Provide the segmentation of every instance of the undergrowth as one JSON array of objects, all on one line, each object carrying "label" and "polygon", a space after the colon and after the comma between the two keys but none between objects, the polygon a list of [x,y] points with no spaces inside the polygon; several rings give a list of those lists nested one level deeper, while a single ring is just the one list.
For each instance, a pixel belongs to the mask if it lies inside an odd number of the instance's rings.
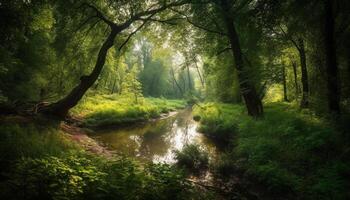
[{"label": "undergrowth", "polygon": [[97,95],[93,96],[87,97],[72,110],[72,114],[81,116],[84,118],[83,125],[90,127],[99,127],[113,125],[117,125],[121,124],[147,120],[151,118],[159,117],[163,113],[167,113],[185,107],[185,101],[181,100],[173,100],[158,98],[141,98],[138,103],[134,103],[133,101],[128,98],[122,96],[114,95]]},{"label": "undergrowth", "polygon": [[198,195],[195,187],[186,180],[186,176],[184,172],[172,166],[164,164],[155,164],[141,165],[137,161],[124,157],[115,157],[108,159],[104,157],[85,152],[81,147],[76,145],[63,133],[59,131],[54,127],[49,128],[45,127],[41,127],[34,124],[28,125],[3,124],[0,128],[0,158],[1,168],[0,191],[3,199],[78,199],[133,199],[138,200],[165,199],[206,199],[207,195],[203,193]]},{"label": "undergrowth", "polygon": [[211,103],[195,107],[194,115],[200,120],[200,130],[213,137],[218,137],[222,139],[235,138],[230,140],[229,149],[216,164],[216,171],[219,175],[227,177],[230,172],[234,173],[238,170],[243,170],[245,175],[261,182],[274,194],[283,196],[289,193],[293,198],[312,199],[349,199],[350,175],[350,168],[348,148],[348,143],[342,139],[343,135],[331,123],[308,110],[301,111],[290,104],[280,103],[271,103],[265,106],[265,114],[263,119],[255,120],[245,115],[243,106]]},{"label": "undergrowth", "polygon": [[184,147],[181,151],[177,150],[175,152],[175,157],[178,166],[183,167],[191,172],[198,172],[202,169],[206,169],[208,167],[209,161],[209,157],[207,152],[198,145],[196,144],[188,144],[184,146]]}]

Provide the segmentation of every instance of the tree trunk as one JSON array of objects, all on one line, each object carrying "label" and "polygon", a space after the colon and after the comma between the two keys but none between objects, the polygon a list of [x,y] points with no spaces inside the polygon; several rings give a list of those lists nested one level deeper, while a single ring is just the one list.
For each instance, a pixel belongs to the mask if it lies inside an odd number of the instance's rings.
[{"label": "tree trunk", "polygon": [[171,69],[173,80],[178,88],[181,96],[182,98],[184,94],[181,87],[180,86],[177,81],[175,75],[173,68],[171,68]]},{"label": "tree trunk", "polygon": [[298,39],[299,47],[298,49],[299,53],[301,66],[301,70],[302,90],[302,98],[300,106],[302,108],[307,108],[309,105],[309,92],[308,75],[306,62],[306,58],[304,42],[302,38],[300,38]]},{"label": "tree trunk", "polygon": [[240,88],[243,97],[247,108],[248,114],[249,115],[256,118],[263,116],[263,106],[261,100],[258,95],[255,87],[246,72],[244,72],[245,68],[243,58],[242,52],[237,32],[234,25],[234,21],[231,13],[230,12],[230,6],[226,0],[221,0],[221,7],[224,11],[223,13],[224,21],[226,26],[228,37],[232,51],[235,62],[236,69],[237,69]]},{"label": "tree trunk", "polygon": [[113,28],[107,38],[104,42],[99,51],[96,63],[94,68],[92,72],[87,76],[83,76],[80,78],[80,82],[67,96],[60,100],[42,109],[42,112],[60,117],[64,118],[68,114],[69,110],[75,106],[81,99],[86,92],[95,82],[99,76],[103,67],[105,63],[107,53],[109,49],[113,46],[115,38],[120,31],[119,29]]},{"label": "tree trunk", "polygon": [[286,76],[285,67],[286,66],[282,65],[282,74],[283,78],[282,76],[283,87],[284,101],[288,101],[287,95],[287,91]]},{"label": "tree trunk", "polygon": [[185,60],[186,64],[187,71],[188,81],[188,87],[190,92],[191,92],[193,88],[192,89],[191,78],[190,72],[189,65],[187,57],[185,58],[186,62]]},{"label": "tree trunk", "polygon": [[195,61],[194,60],[195,64],[198,75],[199,76],[202,87],[204,87],[204,80],[201,73],[199,69],[199,67],[196,60]]},{"label": "tree trunk", "polygon": [[332,0],[325,0],[325,5],[324,3],[325,9],[325,45],[326,61],[327,75],[328,97],[328,106],[330,111],[334,113],[340,113],[340,108],[339,104],[340,98],[339,84],[338,71],[336,54],[336,50],[334,34],[334,29],[335,23],[334,19],[333,6]]},{"label": "tree trunk", "polygon": [[296,98],[298,98],[299,92],[299,88],[297,76],[297,64],[296,62],[292,60],[292,64],[294,77],[295,90],[296,94]]},{"label": "tree trunk", "polygon": [[111,94],[113,94],[115,90],[115,86],[117,81],[117,78],[115,78],[113,84],[111,92]]}]

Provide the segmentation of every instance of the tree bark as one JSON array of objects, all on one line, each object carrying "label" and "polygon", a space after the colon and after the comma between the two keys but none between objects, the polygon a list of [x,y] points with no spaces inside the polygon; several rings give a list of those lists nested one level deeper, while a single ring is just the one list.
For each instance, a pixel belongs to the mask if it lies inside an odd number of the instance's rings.
[{"label": "tree bark", "polygon": [[99,76],[102,69],[103,69],[108,51],[114,44],[114,40],[118,33],[120,33],[120,30],[116,28],[112,28],[110,33],[104,42],[99,51],[96,63],[94,68],[92,72],[87,76],[82,76],[80,79],[80,83],[64,98],[42,109],[42,112],[53,115],[63,118],[67,115],[69,110],[75,106],[76,106],[86,92],[95,82]]},{"label": "tree bark", "polygon": [[286,66],[282,65],[282,74],[283,78],[282,76],[283,87],[284,101],[288,102],[286,101],[288,101],[287,95],[287,91],[286,76],[285,67]]},{"label": "tree bark", "polygon": [[204,80],[201,73],[199,69],[199,67],[196,60],[194,61],[198,75],[199,76],[202,87],[204,87]]},{"label": "tree bark", "polygon": [[299,38],[298,41],[299,45],[297,46],[299,47],[298,50],[300,58],[301,67],[301,71],[302,89],[302,97],[300,105],[301,108],[305,108],[309,107],[309,90],[308,75],[306,62],[306,58],[305,47],[304,42],[302,38]]},{"label": "tree bark", "polygon": [[299,92],[299,88],[297,76],[297,64],[296,62],[292,60],[292,64],[294,77],[295,90],[296,94],[296,98],[298,98]]},{"label": "tree bark", "polygon": [[328,106],[330,111],[334,113],[340,113],[340,104],[339,106],[340,98],[339,84],[338,71],[336,53],[336,47],[334,35],[335,29],[335,24],[332,0],[325,0],[325,5],[324,3],[325,9],[325,36],[324,40],[325,44],[326,62],[327,74],[328,99]]},{"label": "tree bark", "polygon": [[113,94],[115,90],[115,86],[117,81],[117,78],[115,78],[112,86],[111,94]]},{"label": "tree bark", "polygon": [[191,92],[193,88],[192,89],[191,81],[191,77],[190,72],[189,65],[187,57],[185,57],[186,66],[187,70],[188,82],[188,87],[190,92]]},{"label": "tree bark", "polygon": [[223,16],[228,35],[228,37],[233,56],[235,61],[235,65],[237,70],[241,93],[245,101],[246,107],[249,115],[256,118],[263,116],[263,106],[261,100],[258,95],[255,87],[246,72],[244,72],[245,68],[245,65],[243,60],[243,56],[238,36],[236,29],[234,25],[234,20],[230,11],[230,6],[226,0],[221,0],[221,7],[223,11]]},{"label": "tree bark", "polygon": [[175,74],[173,68],[171,68],[171,71],[174,83],[175,83],[179,90],[181,96],[183,97],[184,94],[182,89],[178,83],[176,79]]}]

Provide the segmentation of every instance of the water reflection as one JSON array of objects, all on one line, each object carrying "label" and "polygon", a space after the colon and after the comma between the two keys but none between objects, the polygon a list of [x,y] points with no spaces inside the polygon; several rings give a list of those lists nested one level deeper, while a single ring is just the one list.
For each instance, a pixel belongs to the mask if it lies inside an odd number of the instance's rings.
[{"label": "water reflection", "polygon": [[180,112],[176,115],[168,118],[151,122],[141,125],[110,130],[100,131],[89,135],[110,149],[115,151],[120,154],[124,154],[130,156],[135,157],[143,161],[152,161],[156,163],[162,162],[169,163],[174,163],[174,150],[181,150],[185,144],[196,143],[200,145],[208,151],[209,155],[214,156],[216,151],[214,144],[201,134],[196,131],[198,125],[192,118],[191,109],[187,109]]}]

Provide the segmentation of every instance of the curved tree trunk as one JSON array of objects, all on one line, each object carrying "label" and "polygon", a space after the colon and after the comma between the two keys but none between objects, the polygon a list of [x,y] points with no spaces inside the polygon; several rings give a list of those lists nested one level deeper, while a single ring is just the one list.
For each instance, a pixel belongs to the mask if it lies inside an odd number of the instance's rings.
[{"label": "curved tree trunk", "polygon": [[49,114],[63,118],[67,115],[69,110],[75,106],[76,106],[86,92],[95,82],[99,76],[103,67],[105,63],[107,53],[109,49],[113,46],[115,38],[120,31],[114,27],[107,38],[104,42],[99,51],[96,63],[94,68],[92,72],[87,76],[83,76],[80,78],[80,82],[67,96],[60,100],[43,108],[41,112]]},{"label": "curved tree trunk", "polygon": [[263,106],[255,87],[253,83],[251,82],[249,77],[246,72],[244,72],[245,67],[244,65],[243,56],[238,36],[234,23],[233,17],[229,11],[230,7],[227,0],[221,0],[221,6],[223,10],[223,15],[226,27],[228,33],[228,37],[237,69],[240,88],[242,95],[245,101],[246,107],[249,115],[256,118],[263,116]]}]

